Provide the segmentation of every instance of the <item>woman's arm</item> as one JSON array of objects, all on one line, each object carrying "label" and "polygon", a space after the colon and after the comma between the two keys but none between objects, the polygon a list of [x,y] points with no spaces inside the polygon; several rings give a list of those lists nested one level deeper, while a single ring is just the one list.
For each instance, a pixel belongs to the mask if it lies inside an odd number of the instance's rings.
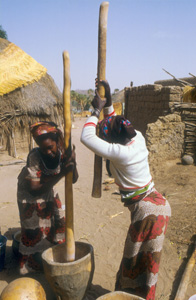
[{"label": "woman's arm", "polygon": [[99,156],[103,157],[112,161],[118,161],[125,162],[129,159],[130,154],[127,147],[116,143],[109,143],[103,140],[96,135],[96,127],[98,122],[99,114],[96,112],[100,112],[103,108],[104,118],[116,115],[113,107],[110,93],[110,89],[109,84],[105,81],[100,82],[104,85],[106,91],[107,99],[103,101],[100,97],[97,91],[95,96],[92,102],[92,106],[93,106],[95,110],[92,114],[87,120],[83,128],[81,136],[81,142],[92,151]]},{"label": "woman's arm", "polygon": [[[106,100],[102,100],[99,95],[96,89],[95,94],[95,96],[92,102],[92,106],[93,106],[95,110],[92,114],[87,120],[83,128],[81,136],[81,142],[92,151],[99,156],[112,160],[117,160],[119,156],[120,152],[120,148],[121,148],[119,144],[112,144],[105,141],[99,138],[96,134],[96,127],[98,122],[99,114],[97,114],[97,110],[99,112],[104,108],[104,117],[115,115],[115,112],[112,104],[111,106],[110,90],[108,82],[102,81],[102,83],[106,89],[107,91],[107,97],[110,97]],[[108,107],[109,106],[103,107],[107,104],[108,104],[109,102],[110,106]]]},{"label": "woman's arm", "polygon": [[[29,185],[29,191],[34,195],[36,195],[47,192],[48,191],[63,177],[67,175],[70,171],[74,171],[74,167],[76,170],[76,168],[74,165],[74,163],[70,163],[63,168],[62,169],[59,174],[54,175],[56,176],[51,176],[45,177],[43,181],[39,180],[28,179]],[[73,178],[75,181],[75,182],[77,181]]]},{"label": "woman's arm", "polygon": [[115,161],[122,161],[126,162],[129,156],[128,153],[128,147],[113,143],[109,143],[103,140],[96,135],[96,126],[98,122],[98,118],[94,116],[90,116],[87,120],[83,128],[80,141],[88,148],[96,154],[104,158]]},{"label": "woman's arm", "polygon": [[52,188],[62,177],[66,176],[69,172],[73,171],[73,183],[75,183],[76,182],[78,178],[78,174],[76,164],[75,146],[73,146],[72,154],[70,158],[65,162],[62,164],[61,168],[60,173],[56,174],[57,175],[50,176],[38,177],[41,175],[37,175],[40,173],[39,167],[39,163],[36,162],[40,160],[39,159],[35,153],[29,157],[29,161],[28,166],[29,176],[26,177],[27,181],[29,184],[29,190],[31,193],[36,195],[42,193],[46,192]]},{"label": "woman's arm", "polygon": [[[101,111],[103,108],[104,118],[105,118],[109,116],[113,116],[116,115],[112,104],[112,100],[109,83],[107,81],[101,80],[100,83],[104,86],[105,92],[105,96],[106,100],[102,100],[97,91],[96,89],[95,92],[95,96],[92,102],[92,106],[93,106],[95,110],[92,114],[92,116],[96,116],[98,118]],[[96,87],[98,86],[98,82],[96,78]]]}]

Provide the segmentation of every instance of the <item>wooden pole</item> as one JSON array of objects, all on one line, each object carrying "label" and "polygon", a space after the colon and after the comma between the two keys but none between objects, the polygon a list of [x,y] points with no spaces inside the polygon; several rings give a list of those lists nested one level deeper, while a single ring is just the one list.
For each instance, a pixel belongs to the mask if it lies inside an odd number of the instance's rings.
[{"label": "wooden pole", "polygon": [[[98,81],[101,80],[105,80],[106,78],[105,74],[106,72],[106,48],[107,26],[107,21],[109,2],[103,2],[100,6],[99,17],[99,21],[98,42],[98,60],[97,73],[97,77]],[[95,154],[94,163],[94,176],[92,193],[92,197],[99,198],[101,197],[101,193],[102,173],[102,158],[96,155]],[[103,86],[102,85],[98,85],[98,92],[102,99],[103,99],[105,95],[105,91]]]},{"label": "wooden pole", "polygon": [[[75,261],[75,243],[74,239],[73,218],[73,193],[72,186],[73,176],[73,172],[69,172],[65,178],[65,212],[66,224],[65,233],[65,257],[66,261]],[[64,79],[63,100],[63,105],[64,127],[64,134],[65,152],[68,157],[71,155],[71,123],[70,100],[70,88],[71,84],[70,79],[70,64],[69,53],[66,51],[63,52],[64,75]]]},{"label": "wooden pole", "polygon": [[194,250],[187,264],[184,272],[179,286],[177,292],[176,296],[174,300],[186,300],[185,298],[187,289],[189,282],[191,274],[195,265],[196,259],[196,247],[195,249],[196,243],[194,246]]}]

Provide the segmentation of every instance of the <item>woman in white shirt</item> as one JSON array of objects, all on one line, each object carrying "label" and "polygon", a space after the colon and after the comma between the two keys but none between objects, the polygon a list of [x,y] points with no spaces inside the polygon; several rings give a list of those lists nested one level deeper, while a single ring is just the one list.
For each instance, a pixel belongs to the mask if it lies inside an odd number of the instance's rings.
[{"label": "woman in white shirt", "polygon": [[[134,129],[131,123],[122,116],[116,116],[112,103],[109,84],[105,81],[101,81],[105,89],[105,102],[101,99],[97,91],[92,103],[94,110],[91,116],[87,120],[83,128],[80,141],[96,154],[106,159],[109,164],[108,172],[111,174],[119,188],[122,202],[127,206],[131,213],[131,222],[125,243],[123,256],[117,276],[116,281],[115,290],[120,290],[143,297],[147,300],[154,300],[162,247],[171,211],[168,201],[159,193],[155,189],[150,172],[148,161],[148,152],[144,138],[140,132]],[[104,119],[98,123],[99,115],[102,109],[104,113]],[[96,127],[99,126],[99,136],[96,135]]]}]

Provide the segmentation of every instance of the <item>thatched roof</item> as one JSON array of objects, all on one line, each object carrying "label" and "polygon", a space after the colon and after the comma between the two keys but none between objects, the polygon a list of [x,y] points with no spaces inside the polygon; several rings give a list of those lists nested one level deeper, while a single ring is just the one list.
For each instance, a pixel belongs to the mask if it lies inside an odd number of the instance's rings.
[{"label": "thatched roof", "polygon": [[44,114],[49,115],[51,114],[51,110],[54,106],[62,104],[62,96],[60,92],[57,88],[55,84],[53,79],[47,74],[46,74],[37,82],[31,84],[25,87],[18,88],[14,91],[0,97],[0,101],[1,113],[4,107],[8,107],[12,110],[20,111],[21,114],[36,115]]},{"label": "thatched roof", "polygon": [[0,81],[0,94],[1,96],[5,94],[9,93],[20,87],[25,86],[39,80],[43,76],[46,74],[47,70],[45,67],[40,64],[34,59],[20,48],[14,44],[9,42],[7,44],[5,48],[5,43],[3,40],[3,48],[0,54],[0,68],[1,72]]},{"label": "thatched roof", "polygon": [[[4,131],[10,132],[10,129],[14,127],[17,123],[22,125],[33,122],[35,118],[50,119],[54,121],[58,118],[58,113],[59,109],[62,110],[62,95],[51,76],[48,75],[45,68],[39,64],[33,59],[19,48],[5,39],[0,39],[0,55],[1,65],[4,65],[3,74],[7,74],[4,78],[4,91],[13,84],[15,89],[7,93],[2,92],[3,94],[0,98],[0,129],[4,129]],[[14,51],[24,54],[20,56],[20,63],[18,64],[16,60],[11,60],[17,56]],[[9,63],[5,64],[6,57],[5,52]],[[8,51],[5,49],[11,50],[13,51]],[[12,77],[12,72],[14,73]],[[17,66],[17,73],[16,71]]]}]

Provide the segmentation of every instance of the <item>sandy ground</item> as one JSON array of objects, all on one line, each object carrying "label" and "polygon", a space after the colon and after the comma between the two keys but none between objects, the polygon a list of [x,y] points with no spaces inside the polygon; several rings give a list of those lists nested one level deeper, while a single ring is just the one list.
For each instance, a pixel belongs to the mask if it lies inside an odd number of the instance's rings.
[{"label": "sandy ground", "polygon": [[[96,299],[107,292],[114,290],[115,278],[121,259],[123,250],[124,242],[130,222],[130,217],[128,209],[123,206],[120,200],[116,184],[103,184],[108,177],[103,165],[103,180],[102,197],[97,199],[91,197],[93,176],[94,154],[85,148],[80,142],[80,136],[82,127],[86,118],[78,119],[73,122],[72,137],[72,141],[76,146],[76,152],[79,175],[79,181],[73,186],[74,192],[74,228],[75,240],[86,242],[92,245],[94,249],[95,263],[95,269],[92,286],[87,295],[86,300]],[[172,207],[172,216],[166,236],[163,250],[156,295],[156,300],[173,300],[182,277],[183,272],[193,250],[193,243],[196,232],[196,187],[195,183],[196,173],[196,166],[185,166],[181,165],[180,161],[170,161],[158,167],[151,166],[152,172],[157,190],[167,197]],[[0,202],[0,223],[2,234],[6,235],[8,239],[6,250],[5,268],[0,274],[0,293],[7,284],[13,280],[19,277],[17,260],[14,256],[12,250],[12,236],[20,227],[18,211],[16,200],[16,194],[17,176],[24,165],[24,163],[8,165],[18,161],[0,152],[0,185],[1,189]],[[30,276],[41,282],[47,294],[47,300],[55,300],[56,298],[50,287],[45,279],[44,274],[35,274]],[[196,293],[196,267],[194,267],[188,286],[185,299],[189,299],[189,297]],[[56,184],[64,205],[64,180]],[[27,155],[23,155],[24,160]]]}]

